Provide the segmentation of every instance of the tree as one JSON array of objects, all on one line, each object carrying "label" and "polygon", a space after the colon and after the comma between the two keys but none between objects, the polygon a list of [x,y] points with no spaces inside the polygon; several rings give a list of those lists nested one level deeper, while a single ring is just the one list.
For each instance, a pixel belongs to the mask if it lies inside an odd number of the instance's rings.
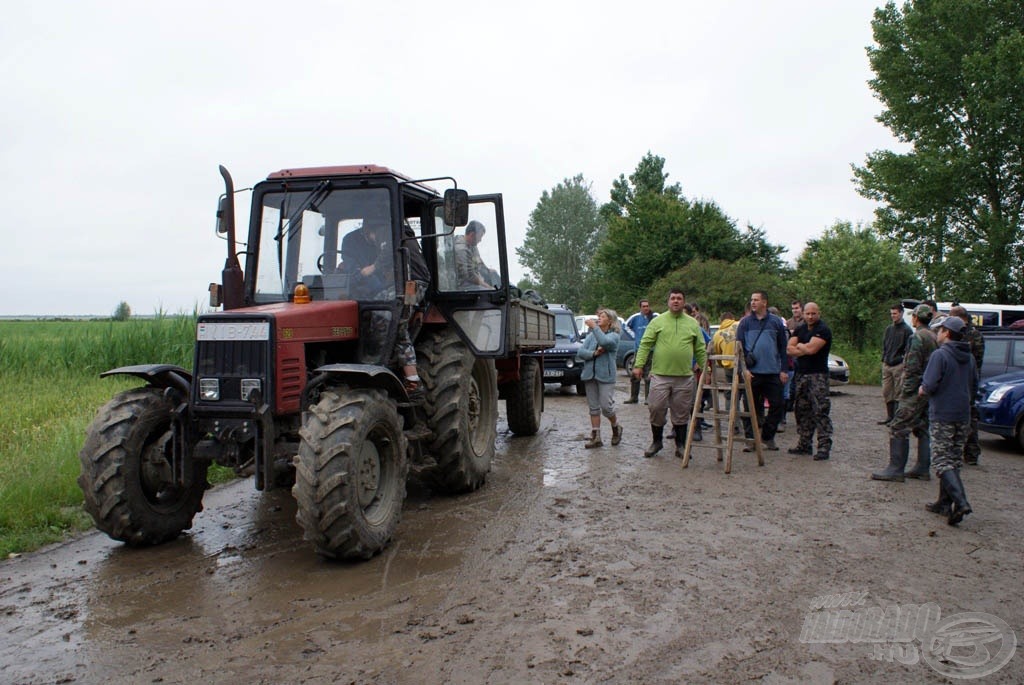
[{"label": "tree", "polygon": [[1019,301],[1022,296],[1024,245],[1024,17],[1019,0],[915,0],[898,9],[893,1],[876,11],[872,23],[875,45],[867,50],[875,78],[869,83],[886,108],[878,119],[911,148],[909,152],[877,151],[869,155],[864,167],[853,167],[860,194],[885,204],[876,211],[876,230],[899,243],[917,264],[928,290],[942,299]]},{"label": "tree", "polygon": [[880,339],[882,330],[888,323],[888,307],[902,297],[920,296],[922,288],[912,265],[903,259],[896,244],[878,237],[871,227],[853,227],[849,222],[838,222],[824,232],[820,238],[810,240],[797,260],[796,282],[798,287],[797,297],[805,301],[814,301],[822,308],[822,315],[837,337],[845,339],[860,352],[868,341]]},{"label": "tree", "polygon": [[647,294],[652,303],[665,303],[670,287],[681,287],[685,293],[687,302],[696,302],[712,323],[717,323],[721,314],[729,310],[738,317],[742,315],[750,294],[757,289],[767,291],[771,304],[783,308],[793,297],[792,285],[787,285],[788,279],[776,269],[766,270],[751,257],[744,257],[730,263],[722,260],[693,260],[682,268],[674,270],[652,283]]},{"label": "tree", "polygon": [[112,318],[115,321],[126,321],[130,319],[131,315],[131,309],[127,302],[121,301],[115,309]]},{"label": "tree", "polygon": [[668,174],[664,172],[665,158],[653,155],[649,150],[628,179],[622,173],[613,183],[610,193],[611,200],[601,207],[601,214],[607,220],[614,217],[627,215],[636,197],[643,194],[666,195],[677,199],[681,197],[681,189],[678,183],[666,187]]},{"label": "tree", "polygon": [[627,182],[621,174],[611,190],[611,201],[601,209],[608,222],[607,231],[594,259],[591,298],[585,302],[589,305],[634,306],[636,298],[646,295],[655,280],[696,260],[719,260],[731,262],[749,256],[768,270],[781,268],[780,255],[785,248],[768,244],[761,230],[748,227],[747,234],[741,234],[734,222],[711,200],[688,200],[682,196],[678,185],[666,186],[667,174],[663,173],[664,159],[647,153]]},{"label": "tree", "polygon": [[531,212],[523,245],[515,249],[520,262],[529,272],[528,277],[548,302],[562,302],[577,307],[582,303],[591,258],[603,234],[603,223],[599,215],[597,204],[590,192],[590,186],[581,174],[569,179],[565,179],[550,191],[544,191],[535,209]]}]

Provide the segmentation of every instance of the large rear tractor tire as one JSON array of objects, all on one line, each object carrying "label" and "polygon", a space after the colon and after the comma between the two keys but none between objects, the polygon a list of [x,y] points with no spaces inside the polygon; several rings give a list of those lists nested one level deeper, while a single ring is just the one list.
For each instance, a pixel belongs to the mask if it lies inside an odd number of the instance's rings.
[{"label": "large rear tractor tire", "polygon": [[506,400],[506,407],[509,429],[517,435],[530,436],[535,435],[539,430],[543,405],[543,392],[544,388],[542,374],[538,359],[531,357],[521,357],[519,373],[520,379],[511,391]]},{"label": "large rear tractor tire", "polygon": [[407,443],[394,402],[382,391],[374,389],[350,389],[342,387],[323,392],[318,403],[310,407],[301,430],[293,494],[297,503],[297,521],[320,555],[330,558],[368,559],[383,550],[392,537],[399,522],[406,493]]},{"label": "large rear tractor tire", "polygon": [[78,481],[84,495],[85,508],[100,529],[112,538],[134,546],[155,545],[174,539],[191,526],[195,514],[202,509],[202,496],[208,485],[206,478],[209,462],[192,461],[191,483],[184,488],[174,482],[171,463],[172,437],[171,429],[173,404],[158,387],[142,387],[119,393],[100,410],[88,429],[85,443],[79,454],[82,469]]},{"label": "large rear tractor tire", "polygon": [[453,494],[475,491],[484,483],[495,451],[497,408],[496,370],[492,360],[476,358],[452,330],[443,329],[422,335],[417,348],[419,374],[423,380],[426,394],[425,407],[428,425],[434,436],[427,449],[437,464],[420,472],[421,479],[437,491]]}]

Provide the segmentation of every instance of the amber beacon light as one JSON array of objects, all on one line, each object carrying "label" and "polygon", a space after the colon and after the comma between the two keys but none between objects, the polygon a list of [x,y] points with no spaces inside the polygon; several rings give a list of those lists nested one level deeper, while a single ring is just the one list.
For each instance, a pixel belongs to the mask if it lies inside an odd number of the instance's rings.
[{"label": "amber beacon light", "polygon": [[302,283],[298,283],[295,287],[293,301],[296,304],[307,304],[311,302],[310,292],[308,286]]}]

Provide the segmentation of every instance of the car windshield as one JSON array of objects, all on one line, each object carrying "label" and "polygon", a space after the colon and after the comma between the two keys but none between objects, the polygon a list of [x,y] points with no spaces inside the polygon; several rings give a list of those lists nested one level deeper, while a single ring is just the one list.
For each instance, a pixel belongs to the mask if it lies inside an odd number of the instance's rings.
[{"label": "car windshield", "polygon": [[555,313],[555,335],[556,339],[562,339],[571,340],[576,335],[573,326],[573,316],[568,313]]},{"label": "car windshield", "polygon": [[392,245],[392,227],[389,193],[385,188],[330,189],[327,184],[322,183],[316,187],[292,191],[269,192],[261,196],[258,218],[260,234],[255,277],[255,302],[260,303],[287,301],[299,282],[309,287],[313,299],[389,300],[394,298],[396,281]]}]

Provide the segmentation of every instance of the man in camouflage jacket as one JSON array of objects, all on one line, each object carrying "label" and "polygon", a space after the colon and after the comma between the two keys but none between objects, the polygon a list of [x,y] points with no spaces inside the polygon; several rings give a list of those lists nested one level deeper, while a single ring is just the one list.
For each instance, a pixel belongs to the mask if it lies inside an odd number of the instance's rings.
[{"label": "man in camouflage jacket", "polygon": [[[928,430],[928,403],[926,398],[919,396],[918,392],[928,360],[937,347],[937,337],[928,327],[932,317],[932,310],[926,305],[918,305],[912,312],[914,334],[909,343],[905,359],[903,382],[896,412],[893,421],[889,424],[890,442],[889,464],[884,470],[870,474],[872,479],[902,482],[908,477],[930,481],[930,442]],[[909,455],[909,437],[912,432],[917,438],[917,462],[909,472],[904,473]]]}]

